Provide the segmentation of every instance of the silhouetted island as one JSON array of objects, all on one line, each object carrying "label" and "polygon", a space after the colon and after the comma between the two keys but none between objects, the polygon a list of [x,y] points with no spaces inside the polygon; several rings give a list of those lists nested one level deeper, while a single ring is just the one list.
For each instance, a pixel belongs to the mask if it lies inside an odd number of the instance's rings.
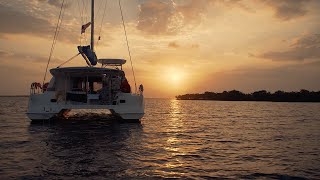
[{"label": "silhouetted island", "polygon": [[210,92],[206,92],[202,94],[188,94],[175,96],[177,100],[209,100],[232,101],[261,101],[284,102],[320,102],[320,91],[316,92],[302,89],[298,92],[291,92],[277,91],[273,93],[269,92],[265,90],[257,91],[252,93],[246,94],[242,92],[236,90],[228,91],[224,91],[221,93]]}]

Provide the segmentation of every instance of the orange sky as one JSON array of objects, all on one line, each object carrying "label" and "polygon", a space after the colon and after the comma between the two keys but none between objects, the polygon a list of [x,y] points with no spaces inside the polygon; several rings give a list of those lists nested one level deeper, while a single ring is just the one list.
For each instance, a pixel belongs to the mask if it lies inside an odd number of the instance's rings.
[{"label": "orange sky", "polygon": [[[297,91],[301,89],[320,90],[320,1],[313,0],[165,0],[122,0],[123,8],[136,76],[137,84],[144,84],[146,97],[173,97],[178,94],[211,91],[219,91],[236,89],[245,92],[250,92],[263,89],[271,91],[279,90],[292,91]],[[27,1],[11,0],[1,0],[0,5],[0,61],[0,95],[15,95],[28,94],[30,85],[34,81],[42,81],[59,12],[60,0],[31,0]],[[50,68],[55,67],[76,54],[79,43],[81,24],[89,21],[89,0],[66,0],[67,4],[60,33]],[[107,6],[100,41],[96,51],[99,58],[122,58],[129,59],[117,1],[109,0]],[[96,0],[96,32],[99,32],[105,0]],[[65,66],[82,66],[86,65],[84,60],[78,57]],[[124,67],[131,85],[134,85],[129,61]],[[84,4],[86,10],[82,19],[80,14]],[[89,43],[89,28],[86,36]],[[81,44],[85,44],[84,37]]]}]

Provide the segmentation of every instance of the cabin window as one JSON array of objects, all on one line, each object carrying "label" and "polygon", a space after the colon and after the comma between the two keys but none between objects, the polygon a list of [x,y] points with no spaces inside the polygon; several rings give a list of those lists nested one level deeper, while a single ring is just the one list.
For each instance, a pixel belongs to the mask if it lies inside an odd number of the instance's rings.
[{"label": "cabin window", "polygon": [[102,89],[103,85],[102,81],[102,77],[96,77],[94,76],[90,77],[90,76],[86,78],[80,77],[73,77],[71,80],[72,84],[71,89],[71,91],[78,91],[87,92],[92,94],[96,94],[98,91]]},{"label": "cabin window", "polygon": [[86,87],[86,83],[85,79],[81,78],[74,78],[73,81],[72,87],[72,91],[85,91]]},{"label": "cabin window", "polygon": [[96,94],[101,88],[102,90],[102,77],[89,77],[88,80],[88,92],[92,94]]}]

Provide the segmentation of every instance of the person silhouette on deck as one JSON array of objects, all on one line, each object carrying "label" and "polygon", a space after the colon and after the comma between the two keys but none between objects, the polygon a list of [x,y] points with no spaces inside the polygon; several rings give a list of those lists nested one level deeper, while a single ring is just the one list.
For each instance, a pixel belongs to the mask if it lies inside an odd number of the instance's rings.
[{"label": "person silhouette on deck", "polygon": [[124,78],[122,82],[121,81],[121,85],[120,88],[121,92],[127,93],[131,93],[131,88],[126,78]]}]

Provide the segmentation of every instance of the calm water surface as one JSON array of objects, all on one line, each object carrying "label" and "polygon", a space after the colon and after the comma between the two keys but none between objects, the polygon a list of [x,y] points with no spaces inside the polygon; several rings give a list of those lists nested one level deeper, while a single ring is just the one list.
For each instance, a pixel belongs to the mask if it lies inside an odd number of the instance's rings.
[{"label": "calm water surface", "polygon": [[31,124],[25,114],[27,106],[27,98],[0,98],[0,179],[12,178],[33,179],[37,178],[60,179],[88,178],[95,179],[131,178],[135,179],[170,178],[208,179],[213,178],[254,179],[320,179],[320,103],[288,103],[254,102],[190,101],[179,101],[167,99],[146,99],[146,114],[140,124],[121,124],[105,119],[109,116],[81,115],[63,122]]}]

